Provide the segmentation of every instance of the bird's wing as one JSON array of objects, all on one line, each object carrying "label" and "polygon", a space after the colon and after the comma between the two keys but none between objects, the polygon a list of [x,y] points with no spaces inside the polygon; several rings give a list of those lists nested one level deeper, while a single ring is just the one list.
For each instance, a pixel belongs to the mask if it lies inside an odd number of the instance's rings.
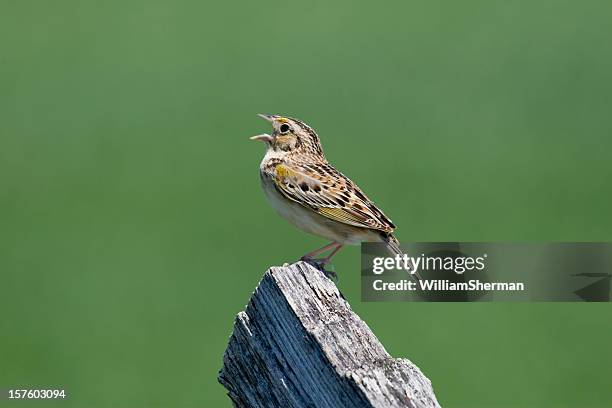
[{"label": "bird's wing", "polygon": [[359,227],[378,230],[388,233],[392,232],[396,226],[365,195],[353,182],[327,163],[309,164],[300,165],[289,163],[284,163],[276,166],[274,171],[273,178],[275,185],[282,195],[332,220]]}]

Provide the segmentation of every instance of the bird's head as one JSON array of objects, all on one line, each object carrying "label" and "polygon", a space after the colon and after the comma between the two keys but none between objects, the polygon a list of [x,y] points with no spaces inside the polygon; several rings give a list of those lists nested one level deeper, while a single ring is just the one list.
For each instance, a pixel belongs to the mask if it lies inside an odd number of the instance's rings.
[{"label": "bird's head", "polygon": [[257,115],[266,120],[272,124],[272,134],[263,134],[251,137],[251,140],[256,140],[265,142],[268,148],[278,152],[295,153],[308,153],[323,156],[319,138],[313,129],[300,120],[277,115],[261,114]]}]

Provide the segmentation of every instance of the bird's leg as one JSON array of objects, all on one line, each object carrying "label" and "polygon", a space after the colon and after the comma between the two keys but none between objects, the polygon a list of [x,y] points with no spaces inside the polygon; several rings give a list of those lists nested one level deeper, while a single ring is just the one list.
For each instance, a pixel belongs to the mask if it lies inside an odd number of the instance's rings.
[{"label": "bird's leg", "polygon": [[331,260],[331,259],[339,250],[343,248],[343,245],[339,244],[338,244],[336,248],[326,257],[318,260],[322,265],[328,264]]},{"label": "bird's leg", "polygon": [[336,246],[341,245],[337,242],[333,242],[329,244],[322,247],[311,252],[306,254],[300,258],[300,260],[305,261],[309,261],[314,259],[314,257]]},{"label": "bird's leg", "polygon": [[338,281],[338,277],[335,271],[325,269],[324,266],[330,262],[332,257],[343,248],[343,245],[338,245],[328,256],[322,259],[318,260],[321,266],[321,269],[327,277],[331,279],[336,282]]},{"label": "bird's leg", "polygon": [[[323,267],[329,263],[331,259],[344,245],[334,242],[332,243],[314,251],[313,251],[300,259],[311,264],[321,271],[329,278],[337,282],[337,274],[332,270],[327,270]],[[334,248],[330,254],[326,257],[321,259],[313,259],[312,257],[322,253],[332,248]]]}]

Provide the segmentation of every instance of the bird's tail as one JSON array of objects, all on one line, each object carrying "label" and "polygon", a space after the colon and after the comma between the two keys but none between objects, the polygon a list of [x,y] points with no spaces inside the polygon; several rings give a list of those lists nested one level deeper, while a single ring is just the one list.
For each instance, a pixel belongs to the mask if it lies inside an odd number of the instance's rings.
[{"label": "bird's tail", "polygon": [[[396,237],[392,234],[388,233],[389,234],[381,234],[382,240],[386,245],[389,252],[393,255],[399,255],[403,257],[406,254],[401,250],[400,243]],[[408,263],[409,261],[410,272],[411,276],[417,281],[422,280],[422,278],[416,269],[414,264],[410,257]]]}]

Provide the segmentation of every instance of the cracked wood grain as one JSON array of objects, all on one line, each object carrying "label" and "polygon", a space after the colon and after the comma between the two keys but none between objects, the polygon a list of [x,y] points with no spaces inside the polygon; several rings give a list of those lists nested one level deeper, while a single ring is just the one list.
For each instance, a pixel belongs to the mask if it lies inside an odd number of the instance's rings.
[{"label": "cracked wood grain", "polygon": [[219,381],[226,389],[236,408],[324,408],[374,408],[391,407],[434,408],[439,406],[428,378],[408,359],[392,358],[366,324],[351,309],[334,284],[323,273],[306,263],[299,262],[285,267],[272,267],[264,275],[245,310],[237,315],[233,331],[223,358],[223,366],[219,374]]}]

